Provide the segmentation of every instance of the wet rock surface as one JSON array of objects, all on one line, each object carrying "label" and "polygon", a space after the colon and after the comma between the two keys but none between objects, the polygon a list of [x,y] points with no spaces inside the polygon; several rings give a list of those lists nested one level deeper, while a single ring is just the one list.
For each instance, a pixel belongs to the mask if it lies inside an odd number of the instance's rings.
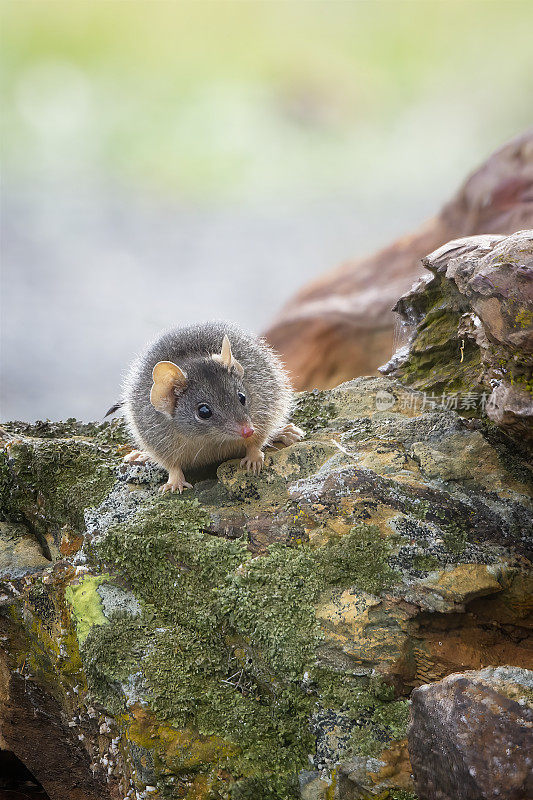
[{"label": "wet rock surface", "polygon": [[32,755],[31,736],[16,737],[14,726],[53,700],[55,733],[41,736],[44,749],[78,752],[76,781],[88,797],[286,800],[349,800],[361,797],[414,798],[406,734],[411,690],[454,673],[491,666],[529,667],[533,656],[531,609],[531,496],[528,464],[514,444],[484,421],[462,419],[455,411],[430,408],[412,400],[423,396],[388,378],[356,379],[329,392],[307,393],[298,397],[293,420],[309,432],[306,439],[290,448],[268,451],[263,474],[249,477],[232,461],[194,477],[194,490],[180,497],[156,494],[166,475],[157,466],[125,466],[121,459],[129,447],[121,423],[87,426],[75,423],[5,424],[2,462],[3,578],[1,594],[3,701],[13,725],[0,721],[5,744],[26,764],[54,800],[54,789],[45,766]]},{"label": "wet rock surface", "polygon": [[533,672],[523,669],[503,667],[497,668],[490,667],[482,670],[451,675],[439,683],[418,688],[412,694],[411,721],[408,733],[409,749],[419,800],[523,800],[533,796]]},{"label": "wet rock surface", "polygon": [[531,441],[533,437],[533,230],[507,236],[486,235],[451,241],[422,260],[429,272],[394,307],[412,332],[410,340],[381,371],[394,376],[414,387],[457,407],[457,403],[473,414],[485,414],[500,427],[519,439]]}]

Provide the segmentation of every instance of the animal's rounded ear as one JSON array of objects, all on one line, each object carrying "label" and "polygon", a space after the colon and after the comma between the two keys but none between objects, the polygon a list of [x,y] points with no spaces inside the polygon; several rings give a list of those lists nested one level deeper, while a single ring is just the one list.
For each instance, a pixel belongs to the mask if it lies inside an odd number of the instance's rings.
[{"label": "animal's rounded ear", "polygon": [[229,372],[233,369],[241,378],[244,374],[244,369],[240,363],[233,357],[230,341],[226,333],[223,338],[221,350],[220,354],[213,354],[213,359],[224,366]]},{"label": "animal's rounded ear", "polygon": [[166,383],[170,382],[177,383],[186,383],[187,379],[187,374],[182,369],[172,362],[168,361],[160,361],[153,367],[152,376],[154,383]]},{"label": "animal's rounded ear", "polygon": [[161,361],[154,366],[152,374],[153,382],[150,394],[150,401],[156,410],[170,417],[175,408],[176,395],[185,389],[187,382],[187,373],[171,361]]}]

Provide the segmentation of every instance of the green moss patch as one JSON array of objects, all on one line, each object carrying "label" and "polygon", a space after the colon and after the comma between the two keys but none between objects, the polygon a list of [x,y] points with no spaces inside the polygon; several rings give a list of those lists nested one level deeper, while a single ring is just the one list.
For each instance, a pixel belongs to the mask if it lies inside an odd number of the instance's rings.
[{"label": "green moss patch", "polygon": [[304,430],[307,435],[327,427],[330,421],[336,416],[335,405],[329,399],[329,392],[317,390],[307,392],[303,392],[297,395],[293,412],[291,418],[293,422]]},{"label": "green moss patch", "polygon": [[[533,393],[531,361],[528,355],[487,341],[488,350],[482,364],[482,349],[471,336],[459,334],[462,314],[473,311],[467,298],[459,292],[454,283],[438,273],[422,294],[411,296],[407,302],[407,309],[411,304],[420,320],[407,359],[394,374],[403,382],[419,390],[438,394],[457,392],[491,392],[491,387],[483,382],[488,363],[498,367],[512,385]],[[517,306],[515,318],[511,321],[518,332],[531,324],[531,312]],[[482,409],[478,406],[460,411],[466,416],[482,416]]]},{"label": "green moss patch", "polygon": [[80,647],[80,651],[87,675],[88,684],[94,696],[116,715],[124,710],[124,702],[123,685],[129,682],[130,678],[139,671],[149,646],[153,631],[151,620],[138,617],[132,617],[119,613],[112,616],[105,625],[98,624],[91,626]]},{"label": "green moss patch", "polygon": [[[397,577],[387,564],[389,549],[376,527],[361,526],[320,548],[272,545],[266,554],[253,559],[243,543],[209,535],[210,519],[195,499],[166,497],[157,499],[127,526],[115,526],[94,549],[94,557],[114,569],[133,590],[143,609],[141,616],[133,619],[114,614],[107,625],[92,628],[83,646],[90,686],[104,705],[117,704],[119,686],[138,670],[142,671],[145,698],[159,719],[181,730],[194,730],[201,736],[214,736],[228,743],[227,756],[223,760],[235,783],[235,797],[254,797],[255,780],[272,787],[264,798],[292,798],[295,774],[306,765],[315,746],[309,720],[318,698],[333,677],[323,670],[316,673],[316,650],[321,638],[315,610],[320,594],[331,586],[353,586],[373,594],[393,585]],[[214,765],[200,762],[193,770],[208,772]],[[305,672],[311,676],[312,690],[302,684]],[[173,774],[181,774],[174,757]],[[381,703],[372,695],[369,706]]]},{"label": "green moss patch", "polygon": [[[405,738],[409,715],[409,702],[404,699],[395,699],[394,688],[378,678],[356,677],[340,674],[328,668],[318,667],[312,672],[312,678],[320,688],[320,710],[326,709],[326,719],[331,720],[331,709],[335,710],[336,720],[334,739],[335,757],[349,757],[355,755],[365,757],[377,757],[390,742]],[[341,737],[338,732],[343,726],[347,732]]]},{"label": "green moss patch", "polygon": [[419,326],[417,336],[411,348],[408,360],[398,371],[398,377],[407,384],[421,391],[437,392],[481,391],[480,381],[482,370],[480,349],[474,341],[468,337],[460,337],[457,332],[462,312],[451,308],[443,308],[438,313],[430,312]]},{"label": "green moss patch", "polygon": [[45,438],[41,439],[13,439],[5,446],[0,455],[2,464],[1,471],[5,481],[1,497],[2,505],[0,512],[6,520],[24,521],[39,535],[43,536],[67,524],[78,530],[84,530],[84,509],[93,505],[98,505],[109,492],[115,480],[115,460],[103,449],[90,440]]}]

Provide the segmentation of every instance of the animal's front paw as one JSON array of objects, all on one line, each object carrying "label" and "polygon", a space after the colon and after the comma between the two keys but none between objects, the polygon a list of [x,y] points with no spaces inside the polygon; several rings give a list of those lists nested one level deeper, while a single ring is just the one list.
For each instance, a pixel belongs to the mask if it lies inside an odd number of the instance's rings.
[{"label": "animal's front paw", "polygon": [[255,449],[247,452],[246,456],[240,462],[241,466],[246,468],[248,474],[259,475],[262,469],[264,461],[264,454],[260,449]]},{"label": "animal's front paw", "polygon": [[173,493],[177,491],[181,494],[187,488],[192,490],[193,486],[185,480],[183,471],[179,467],[175,467],[169,470],[168,482],[161,486],[158,492],[162,494],[169,492]]},{"label": "animal's front paw", "polygon": [[142,465],[148,463],[151,459],[150,455],[143,451],[137,450],[133,450],[125,456],[123,460],[125,464],[126,463]]},{"label": "animal's front paw", "polygon": [[289,423],[274,433],[272,439],[272,443],[275,444],[280,443],[285,446],[289,446],[303,439],[305,435],[304,431],[292,423]]},{"label": "animal's front paw", "polygon": [[161,486],[158,490],[160,494],[164,494],[169,492],[173,493],[177,491],[181,494],[183,493],[184,489],[191,489],[194,487],[189,483],[184,480],[180,480],[172,481],[169,478],[169,481]]}]

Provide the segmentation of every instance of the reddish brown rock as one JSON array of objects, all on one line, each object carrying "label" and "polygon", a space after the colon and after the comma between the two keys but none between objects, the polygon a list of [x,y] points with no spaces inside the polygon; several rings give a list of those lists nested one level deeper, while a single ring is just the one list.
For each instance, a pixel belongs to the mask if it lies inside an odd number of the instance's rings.
[{"label": "reddish brown rock", "polygon": [[480,168],[469,177],[458,193],[439,214],[413,233],[398,240],[377,253],[348,263],[327,273],[303,288],[285,307],[266,333],[267,339],[283,356],[298,389],[327,388],[359,375],[372,374],[390,357],[393,347],[394,314],[391,310],[395,302],[423,272],[421,258],[452,239],[483,233],[507,234],[533,226],[533,128],[495,152]]},{"label": "reddish brown rock", "polygon": [[419,800],[529,800],[533,795],[533,672],[511,667],[489,668],[483,670],[451,675],[439,683],[419,687],[412,694],[411,722],[408,732],[409,752]]}]

